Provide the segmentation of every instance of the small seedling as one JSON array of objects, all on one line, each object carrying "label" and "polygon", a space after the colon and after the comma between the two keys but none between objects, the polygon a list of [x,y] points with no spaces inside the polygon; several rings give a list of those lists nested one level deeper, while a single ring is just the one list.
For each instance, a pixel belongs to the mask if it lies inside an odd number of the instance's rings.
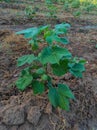
[{"label": "small seedling", "polygon": [[36,16],[37,9],[38,10],[40,10],[36,7],[33,8],[32,6],[28,6],[27,8],[26,6],[25,13],[28,18],[32,18]]},{"label": "small seedling", "polygon": [[77,11],[73,12],[73,14],[75,17],[79,17],[81,14],[81,12],[80,11]]},{"label": "small seedling", "polygon": [[45,5],[47,8],[48,12],[46,12],[46,16],[53,18],[54,18],[58,17],[56,16],[57,12],[57,8],[53,3],[51,0],[47,0],[45,1]]},{"label": "small seedling", "polygon": [[[19,58],[17,62],[18,67],[22,66],[26,64],[28,65],[26,68],[22,70],[18,79],[16,82],[16,85],[19,90],[23,91],[28,88],[26,87],[31,87],[33,91],[34,94],[41,94],[48,90],[48,96],[49,100],[54,107],[59,107],[66,110],[69,110],[69,100],[71,99],[75,99],[74,95],[73,94],[68,85],[55,81],[54,81],[53,77],[54,75],[58,77],[60,77],[66,74],[66,73],[70,73],[76,77],[79,78],[83,77],[82,76],[82,72],[85,71],[85,66],[84,68],[85,60],[80,58],[74,57],[72,55],[68,50],[67,48],[63,47],[64,45],[69,44],[69,42],[66,36],[67,31],[70,27],[70,25],[66,23],[61,23],[63,24],[54,25],[56,26],[52,29],[50,25],[38,27],[30,28],[16,33],[19,34],[23,34],[25,38],[29,39],[29,42],[28,42],[31,46],[33,54],[31,54],[25,55]],[[40,51],[40,46],[42,46],[41,50]]]}]

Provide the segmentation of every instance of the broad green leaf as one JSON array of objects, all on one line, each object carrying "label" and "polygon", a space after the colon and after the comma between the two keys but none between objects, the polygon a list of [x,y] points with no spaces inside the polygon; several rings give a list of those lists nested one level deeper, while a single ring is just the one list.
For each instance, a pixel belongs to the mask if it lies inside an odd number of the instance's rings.
[{"label": "broad green leaf", "polygon": [[47,31],[50,26],[51,25],[45,25],[47,26],[42,26],[39,28],[39,32],[42,33],[43,31]]},{"label": "broad green leaf", "polygon": [[72,63],[67,64],[70,66],[73,71],[81,71],[79,72],[85,71],[85,68],[83,64],[79,63],[74,63],[76,64]]},{"label": "broad green leaf", "polygon": [[79,64],[79,63],[83,65],[86,63],[86,60],[82,58],[74,57],[71,61],[71,63],[76,64],[74,63]]},{"label": "broad green leaf", "polygon": [[20,74],[21,77],[28,74],[29,76],[30,71],[30,67],[27,67],[23,69]]},{"label": "broad green leaf", "polygon": [[50,87],[49,89],[48,96],[49,100],[54,107],[58,107],[59,105],[59,101],[58,103],[59,98],[56,88]]},{"label": "broad green leaf", "polygon": [[32,87],[34,94],[41,94],[45,91],[45,87],[43,83],[38,81],[33,81],[32,83]]},{"label": "broad green leaf", "polygon": [[36,73],[40,75],[44,74],[45,73],[45,69],[44,68],[40,68],[36,70]]},{"label": "broad green leaf", "polygon": [[75,98],[72,92],[67,85],[63,84],[58,84],[58,93],[64,97],[68,98],[75,99]]},{"label": "broad green leaf", "polygon": [[16,65],[21,66],[27,63],[30,64],[35,60],[38,59],[32,54],[28,55],[25,55],[19,58],[18,59],[18,64]]},{"label": "broad green leaf", "polygon": [[82,78],[82,72],[85,71],[85,68],[83,63],[69,63],[68,66],[70,67],[69,72],[75,76],[76,77]]},{"label": "broad green leaf", "polygon": [[46,36],[46,39],[47,43],[52,44],[54,42],[56,42],[64,44],[68,44],[69,42],[69,40],[64,37],[64,39],[62,36],[62,38],[56,35],[56,34],[52,34],[48,36]]},{"label": "broad green leaf", "polygon": [[71,69],[69,69],[69,72],[73,75],[78,78],[82,78],[83,76],[81,71],[75,71]]},{"label": "broad green leaf", "polygon": [[63,96],[59,94],[59,98],[58,99],[59,103],[59,107],[64,110],[69,111],[69,99],[64,97],[65,96]]},{"label": "broad green leaf", "polygon": [[39,33],[39,29],[35,27],[34,29],[33,27],[33,30],[31,32],[27,33],[24,34],[24,37],[27,38],[34,38],[35,40],[36,35],[37,37]]},{"label": "broad green leaf", "polygon": [[62,57],[71,57],[71,53],[66,49],[61,47],[55,46],[54,47],[50,48],[52,47],[47,47],[42,50],[38,57],[39,57],[40,62],[43,64],[51,63],[52,64],[58,63],[59,65],[59,61],[60,61]]},{"label": "broad green leaf", "polygon": [[44,33],[44,37],[48,44],[52,44],[56,36],[52,30],[49,30]]},{"label": "broad green leaf", "polygon": [[59,38],[55,40],[57,41],[55,42],[58,42],[64,44],[68,44],[69,42],[70,41],[66,38],[57,37]]},{"label": "broad green leaf", "polygon": [[54,41],[56,36],[54,35],[49,35],[51,36],[47,36],[46,39],[46,40],[48,44],[52,44]]},{"label": "broad green leaf", "polygon": [[41,76],[42,81],[47,81],[48,79],[48,75],[44,74]]},{"label": "broad green leaf", "polygon": [[[16,82],[16,84],[17,88],[23,91],[24,90],[30,85],[33,79],[32,75],[28,72],[25,71],[25,74],[23,70],[22,76],[20,76]],[[23,74],[24,74],[24,75],[23,76]]]},{"label": "broad green leaf", "polygon": [[68,72],[68,62],[70,62],[66,59],[67,60],[62,60],[58,63],[60,64],[52,64],[51,66],[53,70],[53,73],[58,76],[61,76]]},{"label": "broad green leaf", "polygon": [[33,28],[26,29],[15,33],[18,34],[24,34],[24,37],[27,38],[32,38],[36,37],[39,33],[39,29],[37,27],[33,27]]},{"label": "broad green leaf", "polygon": [[68,33],[67,32],[67,29],[63,29],[65,30],[55,30],[55,34],[59,35],[64,34]]},{"label": "broad green leaf", "polygon": [[69,29],[71,26],[70,24],[66,23],[64,25],[65,28]]},{"label": "broad green leaf", "polygon": [[59,24],[55,26],[55,30],[56,34],[59,34],[57,35],[62,34],[66,34],[67,33],[67,29],[70,28],[70,24],[65,23],[67,24],[63,23],[61,24]]},{"label": "broad green leaf", "polygon": [[44,33],[44,36],[45,40],[48,36],[52,36],[54,33],[54,31],[53,30],[49,30]]},{"label": "broad green leaf", "polygon": [[32,28],[29,28],[15,33],[18,34],[24,34],[34,32],[32,31],[38,29],[35,27]]},{"label": "broad green leaf", "polygon": [[49,90],[48,97],[51,103],[54,107],[59,107],[65,110],[69,110],[69,98],[65,98],[67,97],[65,96],[64,95],[61,91],[61,94],[59,90],[58,92],[58,88],[50,87]]},{"label": "broad green leaf", "polygon": [[45,0],[46,4],[52,4],[52,0]]},{"label": "broad green leaf", "polygon": [[37,79],[40,78],[40,75],[36,73],[32,73],[33,79]]},{"label": "broad green leaf", "polygon": [[61,23],[63,24],[59,24],[55,25],[55,29],[63,29],[64,31],[64,28],[70,28],[71,27],[70,24],[66,23]]}]

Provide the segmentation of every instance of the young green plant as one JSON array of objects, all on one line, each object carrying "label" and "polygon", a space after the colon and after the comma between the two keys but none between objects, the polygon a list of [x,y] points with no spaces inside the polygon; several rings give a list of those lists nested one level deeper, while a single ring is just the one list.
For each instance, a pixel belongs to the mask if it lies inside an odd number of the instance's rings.
[{"label": "young green plant", "polygon": [[27,6],[25,9],[25,13],[28,18],[30,18],[30,19],[35,17],[37,12],[39,9],[38,7]]},{"label": "young green plant", "polygon": [[45,0],[45,5],[47,8],[48,12],[46,12],[46,16],[48,16],[50,18],[57,18],[57,14],[56,16],[57,12],[57,7],[55,6],[53,1],[49,0]]},{"label": "young green plant", "polygon": [[[23,34],[25,38],[29,39],[29,44],[30,44],[33,51],[32,52],[34,53],[26,55],[25,55],[19,58],[17,62],[19,67],[24,65],[27,64],[28,66],[24,69],[22,70],[18,79],[16,82],[16,85],[19,90],[23,91],[28,88],[26,87],[31,87],[33,91],[34,94],[41,94],[45,92],[45,90],[48,90],[48,97],[51,104],[55,107],[59,107],[66,110],[69,110],[69,100],[71,99],[75,99],[75,98],[72,92],[68,86],[68,85],[59,82],[55,82],[54,83],[53,78],[54,75],[59,77],[65,75],[66,73],[70,73],[76,77],[79,78],[83,77],[82,76],[82,72],[85,71],[85,66],[84,68],[85,61],[84,59],[73,57],[71,53],[64,47],[63,46],[69,43],[68,39],[66,37],[67,30],[70,28],[70,25],[66,23],[61,23],[63,24],[54,25],[56,26],[52,29],[50,25],[38,27],[35,27],[20,31],[21,32],[17,32],[17,34]],[[42,46],[41,48],[40,50],[40,46]]]}]

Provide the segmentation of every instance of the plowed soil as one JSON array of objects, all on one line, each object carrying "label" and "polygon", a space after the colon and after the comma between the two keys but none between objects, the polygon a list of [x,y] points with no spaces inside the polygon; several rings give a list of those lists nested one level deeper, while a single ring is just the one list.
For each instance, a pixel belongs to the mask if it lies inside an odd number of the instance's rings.
[{"label": "plowed soil", "polygon": [[[50,120],[51,118],[55,121],[57,117],[59,121],[58,123],[52,123],[52,121],[47,125],[51,125],[50,128],[48,126],[42,129],[41,125],[44,125],[44,122],[42,122],[39,129],[44,130],[97,130],[97,27],[95,23],[97,23],[97,17],[96,15],[92,16],[91,14],[87,14],[83,15],[79,18],[75,18],[69,13],[64,12],[61,16],[56,19],[50,19],[46,18],[43,14],[38,14],[37,17],[33,18],[34,19],[29,19],[25,16],[24,11],[26,4],[30,4],[29,2],[25,3],[24,4],[21,0],[21,4],[15,3],[8,4],[6,3],[0,2],[0,110],[4,107],[9,105],[13,102],[18,100],[19,101],[15,104],[17,105],[24,104],[27,106],[27,101],[29,100],[33,100],[33,104],[40,107],[43,111],[42,116],[42,120],[48,120],[48,116]],[[53,26],[54,25],[63,22],[67,22],[71,24],[71,29],[69,30],[68,37],[70,41],[70,43],[67,47],[73,54],[75,56],[82,57],[86,59],[87,61],[86,67],[86,71],[83,75],[83,79],[77,79],[67,73],[60,81],[68,84],[73,92],[76,98],[76,101],[71,101],[70,111],[68,112],[62,110],[58,111],[59,110],[52,109],[48,101],[46,93],[42,96],[36,96],[35,98],[31,92],[30,88],[24,92],[20,92],[15,86],[15,82],[18,77],[19,73],[22,68],[17,68],[16,63],[18,57],[24,55],[22,54],[27,54],[31,53],[31,48],[27,45],[27,41],[21,36],[19,36],[15,35],[15,32],[23,29],[35,26],[50,24]],[[37,125],[35,130],[38,130],[38,124]],[[42,3],[37,1],[36,4]],[[18,126],[17,130],[19,130],[20,127]],[[46,112],[47,116],[44,116]]]}]

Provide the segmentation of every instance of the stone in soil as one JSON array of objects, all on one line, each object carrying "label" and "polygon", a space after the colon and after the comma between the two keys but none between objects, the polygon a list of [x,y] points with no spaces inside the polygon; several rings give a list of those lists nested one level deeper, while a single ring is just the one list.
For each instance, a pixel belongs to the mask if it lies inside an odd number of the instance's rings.
[{"label": "stone in soil", "polygon": [[32,124],[31,124],[27,122],[24,123],[24,124],[20,126],[18,130],[35,130]]},{"label": "stone in soil", "polygon": [[37,125],[41,116],[40,108],[37,106],[33,106],[35,107],[31,107],[29,111],[28,110],[27,120],[34,125]]},{"label": "stone in soil", "polygon": [[2,120],[0,121],[7,125],[20,125],[24,123],[24,117],[25,119],[24,110],[21,106],[10,106],[9,108],[5,108],[1,111],[0,116],[0,117]]},{"label": "stone in soil", "polygon": [[49,120],[49,117],[45,114],[44,114],[39,123],[39,124],[35,130],[54,130],[53,126]]}]

